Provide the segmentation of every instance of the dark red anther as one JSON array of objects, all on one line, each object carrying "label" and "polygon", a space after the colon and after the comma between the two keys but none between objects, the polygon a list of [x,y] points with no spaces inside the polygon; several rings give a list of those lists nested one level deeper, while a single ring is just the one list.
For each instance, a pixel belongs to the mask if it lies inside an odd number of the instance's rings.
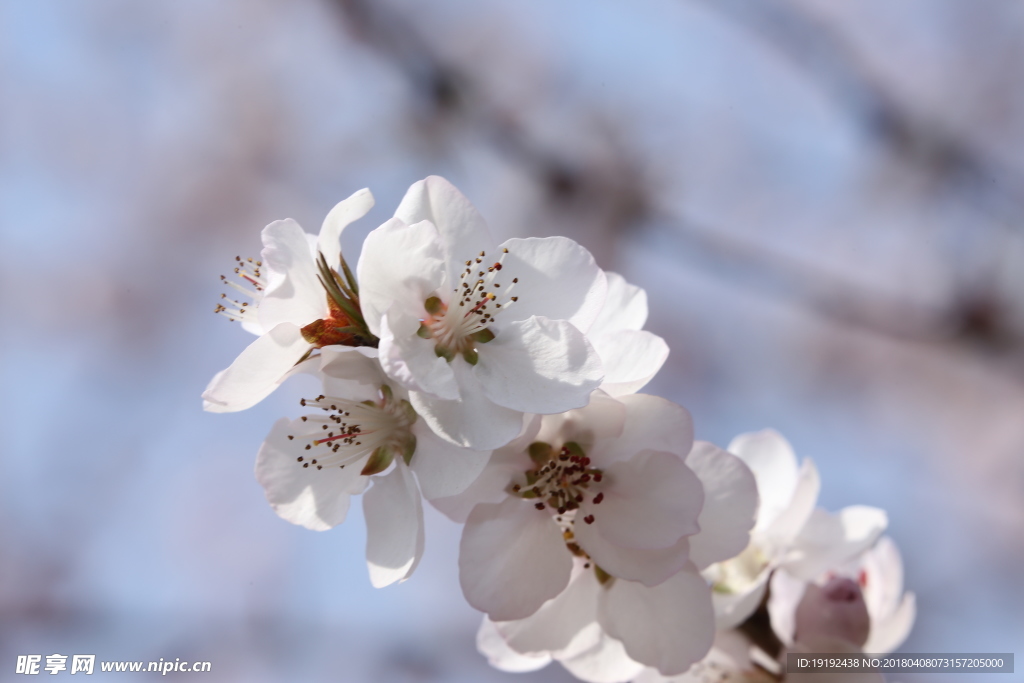
[{"label": "dark red anther", "polygon": [[501,270],[502,268],[502,264],[498,262],[495,262],[492,267],[496,270]]},{"label": "dark red anther", "polygon": [[584,467],[589,465],[591,461],[589,457],[584,457],[580,460],[580,464],[584,466]]},{"label": "dark red anther", "polygon": [[602,474],[598,472],[593,475],[593,480],[596,482],[601,482],[602,480]]},{"label": "dark red anther", "polygon": [[586,515],[588,516],[584,517],[584,522],[588,524],[588,525],[593,523],[595,521],[595,517],[592,515]]},{"label": "dark red anther", "polygon": [[599,504],[603,501],[604,497],[604,493],[600,492],[594,497],[593,502],[595,504]]},{"label": "dark red anther", "polygon": [[539,502],[535,504],[535,508],[539,510],[544,510],[545,508],[545,504],[541,502]]}]

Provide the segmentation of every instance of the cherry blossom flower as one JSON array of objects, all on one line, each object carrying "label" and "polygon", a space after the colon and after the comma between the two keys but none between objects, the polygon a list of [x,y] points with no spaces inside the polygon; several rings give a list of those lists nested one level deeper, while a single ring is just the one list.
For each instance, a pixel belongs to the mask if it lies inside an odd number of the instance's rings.
[{"label": "cherry blossom flower", "polygon": [[263,249],[260,260],[236,258],[235,274],[240,282],[221,276],[234,291],[249,297],[249,302],[225,296],[217,312],[242,323],[243,328],[259,336],[236,359],[229,367],[215,376],[203,394],[204,409],[211,412],[233,412],[251,407],[267,396],[315,349],[337,344],[355,346],[376,344],[376,340],[366,328],[359,309],[358,286],[340,253],[340,235],[347,225],[366,214],[373,205],[373,196],[365,188],[337,204],[325,219],[318,237],[308,234],[291,218],[273,222],[262,231]]},{"label": "cherry blossom flower", "polygon": [[883,510],[865,506],[850,506],[833,515],[815,507],[820,486],[817,470],[809,458],[799,468],[791,446],[782,436],[770,429],[761,432],[739,435],[730,445],[728,450],[740,457],[752,470],[757,480],[760,504],[750,543],[738,556],[712,566],[704,573],[714,584],[718,626],[723,629],[738,625],[754,612],[764,596],[771,573],[778,568],[809,581],[829,567],[847,560],[871,546],[886,529],[887,518]]},{"label": "cherry blossom flower", "polygon": [[407,578],[415,568],[423,549],[423,520],[420,490],[425,498],[452,496],[464,490],[481,472],[490,454],[459,448],[437,437],[419,418],[400,387],[392,387],[376,362],[376,348],[324,347],[320,360],[324,394],[301,404],[312,412],[292,421],[284,417],[275,424],[257,457],[256,474],[274,511],[285,520],[315,530],[325,530],[344,522],[352,495],[363,493],[364,514],[367,526],[367,557],[371,581],[377,588]]},{"label": "cherry blossom flower", "polygon": [[888,537],[882,537],[875,545],[858,556],[838,566],[830,568],[807,582],[787,572],[778,572],[772,577],[770,595],[767,606],[773,629],[783,643],[791,647],[798,643],[813,647],[816,639],[842,640],[865,652],[882,654],[894,651],[908,636],[915,618],[915,597],[913,593],[904,593],[902,561],[894,542]]},{"label": "cherry blossom flower", "polygon": [[606,278],[588,251],[564,237],[513,239],[497,245],[475,207],[445,179],[432,176],[411,186],[392,219],[368,235],[357,267],[362,308],[369,331],[380,338],[381,363],[389,376],[409,390],[411,404],[436,433],[454,443],[472,448],[495,448],[505,444],[522,432],[525,413],[551,414],[582,407],[603,378],[601,359],[584,334],[598,317],[605,302]]},{"label": "cherry blossom flower", "polygon": [[[682,673],[709,651],[714,633],[710,588],[698,570],[714,561],[732,556],[747,544],[757,505],[757,491],[752,473],[738,458],[707,443],[698,442],[686,458],[686,464],[696,473],[707,495],[699,518],[700,532],[689,537],[691,560],[669,578],[654,586],[614,577],[591,567],[587,557],[575,557],[572,578],[567,588],[533,614],[520,620],[492,621],[486,617],[478,637],[478,647],[496,667],[506,670],[531,670],[556,659],[577,677],[592,683],[614,683],[633,679],[648,666],[665,675]],[[658,408],[643,397],[637,397],[644,408]]]},{"label": "cherry blossom flower", "polygon": [[565,588],[573,571],[573,557],[582,557],[610,575],[657,585],[684,567],[690,554],[687,537],[696,533],[704,495],[698,477],[682,462],[693,441],[689,415],[683,408],[657,397],[633,394],[616,400],[598,391],[585,408],[535,419],[528,430],[507,446],[495,452],[481,477],[456,501],[434,501],[438,507],[456,517],[466,512],[466,500],[476,503],[468,512],[460,549],[460,582],[469,603],[497,620],[519,619],[530,615]]}]

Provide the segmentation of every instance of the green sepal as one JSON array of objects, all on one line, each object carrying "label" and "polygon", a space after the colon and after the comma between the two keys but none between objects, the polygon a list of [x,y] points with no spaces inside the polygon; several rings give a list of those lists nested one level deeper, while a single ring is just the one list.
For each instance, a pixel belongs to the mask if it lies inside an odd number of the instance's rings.
[{"label": "green sepal", "polygon": [[599,565],[594,564],[594,569],[596,577],[601,585],[606,585],[615,578],[602,569]]},{"label": "green sepal", "polygon": [[417,441],[415,435],[410,433],[402,439],[401,448],[401,454],[406,465],[410,465],[411,461],[416,449]]},{"label": "green sepal", "polygon": [[526,499],[531,499],[539,497],[537,493],[531,489],[532,490],[527,490],[519,494],[521,498]]},{"label": "green sepal", "polygon": [[478,353],[474,349],[469,349],[462,352],[462,356],[466,362],[471,365],[475,365],[478,363],[479,359]]},{"label": "green sepal", "polygon": [[455,356],[454,352],[450,349],[437,345],[435,348],[435,355],[444,359],[449,362],[453,361]]},{"label": "green sepal", "polygon": [[383,384],[380,388],[380,392],[383,398],[385,403],[390,403],[393,399],[393,391],[391,387],[387,384]]},{"label": "green sepal", "polygon": [[318,279],[333,301],[360,329],[360,335],[371,341],[377,340],[370,332],[360,310],[354,293],[328,265],[322,253],[318,253],[317,266],[319,271]]},{"label": "green sepal", "polygon": [[495,334],[488,328],[485,328],[470,335],[471,339],[479,343],[485,343],[489,342],[495,338]]},{"label": "green sepal", "polygon": [[428,339],[432,338],[433,334],[431,329],[425,324],[421,323],[416,333],[420,338]]},{"label": "green sepal", "polygon": [[394,454],[390,448],[386,446],[380,446],[374,450],[361,472],[361,475],[368,476],[382,472],[390,466],[394,458]]},{"label": "green sepal", "polygon": [[418,414],[410,403],[406,400],[402,398],[400,405],[407,420],[410,424],[414,423],[418,418]]},{"label": "green sepal", "polygon": [[553,450],[552,446],[545,442],[533,442],[528,448],[528,454],[532,461],[539,465],[543,464],[550,460]]},{"label": "green sepal", "polygon": [[348,283],[350,289],[357,297],[359,292],[358,283],[346,262],[342,253],[339,250],[339,260],[345,277]]},{"label": "green sepal", "polygon": [[297,366],[310,358],[316,349],[314,346],[304,353],[302,357],[294,365]]}]

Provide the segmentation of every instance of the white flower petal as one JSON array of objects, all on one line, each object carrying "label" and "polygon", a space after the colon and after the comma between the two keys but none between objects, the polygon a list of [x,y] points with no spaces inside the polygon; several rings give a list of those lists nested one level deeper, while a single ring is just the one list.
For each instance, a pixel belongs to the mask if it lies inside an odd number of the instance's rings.
[{"label": "white flower petal", "polygon": [[626,406],[621,402],[609,396],[599,389],[591,394],[589,403],[585,407],[561,413],[539,417],[539,428],[534,438],[521,444],[521,448],[525,450],[534,440],[551,444],[557,443],[576,442],[588,453],[603,440],[616,438],[622,435],[627,415]]},{"label": "white flower petal", "polygon": [[461,398],[457,400],[438,399],[428,394],[415,391],[410,391],[410,402],[420,416],[436,434],[457,445],[478,450],[492,450],[505,445],[519,434],[523,427],[524,416],[522,412],[497,405],[485,396],[470,368],[461,358],[457,358],[450,364],[460,388]]},{"label": "white flower petal", "polygon": [[373,334],[381,336],[381,316],[390,311],[392,325],[396,325],[396,318],[415,318],[422,310],[423,304],[443,283],[445,276],[444,256],[436,228],[428,223],[407,224],[397,219],[392,219],[370,232],[364,242],[357,268],[357,273],[360,289],[360,307],[368,327]]},{"label": "white flower petal", "polygon": [[815,509],[781,564],[796,577],[809,581],[816,579],[819,575],[861,553],[874,544],[887,527],[887,516],[884,510],[867,506],[850,506],[833,515],[821,509]]},{"label": "white flower petal", "polygon": [[664,581],[684,567],[689,560],[690,543],[686,537],[682,538],[671,547],[648,550],[622,548],[607,541],[595,528],[596,524],[588,525],[579,521],[593,510],[594,505],[585,510],[581,509],[576,516],[577,523],[574,532],[578,543],[598,566],[611,575],[626,580],[639,582],[649,586],[654,586]]},{"label": "white flower petal", "polygon": [[302,357],[310,348],[310,344],[303,339],[300,328],[288,323],[282,323],[254,341],[241,353],[229,367],[215,376],[203,393],[204,409],[209,412],[231,412],[243,410],[255,405],[275,390],[280,383],[284,381]]},{"label": "white flower petal", "polygon": [[319,252],[323,254],[329,266],[341,275],[340,260],[341,245],[340,244],[341,234],[348,225],[366,215],[374,204],[374,199],[369,189],[364,188],[354,193],[334,206],[324,219],[320,232],[317,245]]},{"label": "white flower petal", "polygon": [[496,622],[495,626],[513,650],[526,654],[535,654],[543,652],[557,652],[567,649],[583,628],[596,621],[598,598],[601,588],[592,570],[583,570],[578,573],[565,590],[546,602],[533,614],[521,620]]},{"label": "white flower petal", "polygon": [[772,629],[781,642],[788,647],[794,644],[796,629],[796,612],[806,590],[807,582],[793,576],[784,570],[780,570],[773,573],[769,583],[770,588],[767,606]]},{"label": "white flower petal", "polygon": [[309,246],[309,237],[293,219],[286,219],[270,223],[262,232],[264,247],[261,256],[267,272],[268,283],[257,311],[259,322],[265,330],[286,322],[302,327],[327,316],[329,312],[326,291],[318,279],[315,262]]},{"label": "white flower petal", "polygon": [[522,654],[509,647],[493,622],[485,616],[477,633],[476,642],[478,651],[486,657],[490,665],[502,671],[513,673],[523,673],[538,670],[548,665],[552,659],[549,654]]},{"label": "white flower petal", "polygon": [[742,434],[733,439],[727,450],[741,458],[752,470],[757,481],[760,498],[760,504],[756,529],[761,530],[771,525],[775,520],[790,504],[798,480],[798,466],[796,457],[788,441],[772,429],[758,432]]},{"label": "white flower petal", "polygon": [[[450,363],[436,355],[434,343],[415,334],[414,330],[393,331],[390,317],[386,313],[380,320],[380,361],[385,373],[408,390],[423,392],[440,399],[455,400],[459,398],[459,389]],[[409,318],[395,322],[409,322]]]},{"label": "white flower petal", "polygon": [[864,647],[864,652],[886,654],[892,652],[898,648],[908,636],[914,623],[916,615],[916,596],[908,591],[903,597],[896,610],[883,619],[872,619],[871,629],[868,640]]},{"label": "white flower petal", "polygon": [[360,467],[356,465],[344,468],[328,468],[321,470],[303,467],[296,460],[304,452],[286,437],[302,430],[301,422],[282,418],[276,422],[258,454],[255,469],[256,477],[263,488],[268,501],[276,513],[287,521],[314,530],[326,530],[343,522],[346,516],[351,494],[360,492]]},{"label": "white flower petal", "polygon": [[432,499],[431,504],[455,522],[464,523],[475,506],[482,503],[500,503],[508,497],[508,487],[513,478],[527,470],[532,466],[524,450],[532,441],[540,420],[535,416],[523,434],[504,447],[492,452],[487,464],[479,476],[461,493],[448,497]]},{"label": "white flower petal", "polygon": [[[820,478],[814,462],[807,457],[801,464],[796,485],[788,507],[775,517],[771,524],[763,530],[763,537],[777,548],[789,546],[809,521],[813,513],[820,489]],[[759,491],[764,495],[759,481]]]},{"label": "white flower petal", "polygon": [[486,466],[491,455],[490,451],[476,451],[458,447],[436,436],[422,421],[418,420],[413,427],[413,433],[416,438],[416,448],[410,464],[411,468],[416,474],[423,496],[429,500],[453,496],[464,492],[479,476]]},{"label": "white flower petal", "polygon": [[884,535],[876,544],[861,557],[861,564],[865,573],[866,584],[863,588],[865,601],[873,619],[883,618],[896,611],[901,602],[903,594],[903,564],[897,547],[890,537]]},{"label": "white flower petal", "polygon": [[710,589],[694,566],[690,566],[654,588],[633,582],[615,580],[605,592],[599,610],[599,619],[608,635],[622,642],[629,657],[638,662],[655,668],[664,675],[681,674],[707,654],[713,643],[715,631]]},{"label": "white flower petal", "polygon": [[367,559],[371,583],[377,589],[405,579],[412,574],[423,552],[424,540],[422,505],[419,492],[412,474],[400,458],[396,458],[394,469],[386,475],[374,477],[372,487],[364,494],[363,505],[367,528]]},{"label": "white flower petal", "polygon": [[624,683],[633,679],[643,671],[643,665],[629,658],[622,643],[608,636],[596,623],[595,626],[599,631],[597,642],[587,649],[572,657],[559,659],[560,663],[577,678],[590,683]]},{"label": "white flower petal", "polygon": [[697,533],[699,529],[697,521],[703,504],[704,494],[700,481],[677,455],[661,451],[641,451],[629,462],[615,463],[604,470],[608,483],[603,486],[604,499],[598,506],[587,500],[580,508],[579,515],[593,514],[595,518],[593,525],[606,540],[623,548],[650,550],[674,546],[682,537]]},{"label": "white flower petal", "polygon": [[351,347],[335,345],[324,347],[320,350],[320,368],[325,394],[357,401],[377,399],[380,387],[388,382],[377,359],[377,349],[370,347]]},{"label": "white flower petal", "polygon": [[432,176],[413,184],[406,193],[396,211],[395,217],[409,224],[427,220],[435,226],[439,235],[438,244],[449,257],[449,282],[456,283],[464,261],[475,257],[482,251],[494,251],[494,242],[483,218],[478,211],[460,191],[444,178],[437,176]]},{"label": "white flower petal", "polygon": [[702,483],[704,491],[704,504],[698,521],[701,531],[690,538],[690,558],[700,570],[715,562],[726,560],[740,553],[749,543],[751,530],[754,526],[758,500],[757,486],[752,472],[739,458],[707,442],[697,441],[685,462],[695,473]]},{"label": "white flower petal", "polygon": [[607,289],[605,301],[598,317],[589,330],[591,335],[602,334],[624,330],[642,330],[648,316],[647,294],[641,287],[628,283],[620,274],[606,271]]},{"label": "white flower petal", "polygon": [[589,331],[604,305],[607,291],[607,279],[589,251],[569,238],[559,237],[511,239],[500,245],[509,251],[504,256],[504,268],[518,279],[513,291],[519,300],[501,315],[501,320],[522,320],[534,315],[560,320],[566,320],[584,332]]},{"label": "white flower petal", "polygon": [[599,386],[603,375],[600,359],[580,331],[568,322],[540,317],[534,317],[504,326],[493,340],[478,347],[479,360],[473,371],[485,395],[496,404],[519,411],[543,414],[558,413],[587,405],[591,392]]},{"label": "white flower petal", "polygon": [[660,337],[650,332],[637,330],[623,330],[612,333],[596,335],[590,334],[589,339],[601,359],[605,374],[601,389],[614,396],[636,393],[648,383],[658,372],[668,357],[669,349],[665,341]]},{"label": "white flower petal", "polygon": [[459,555],[460,585],[469,604],[487,614],[495,621],[506,621],[525,618],[540,609],[544,602],[558,595],[568,585],[573,565],[571,555],[565,547],[561,531],[548,512],[537,510],[526,501],[509,497],[503,503],[478,505],[469,516],[463,531]]},{"label": "white flower petal", "polygon": [[616,398],[626,407],[626,420],[622,434],[618,439],[599,442],[588,455],[597,467],[607,466],[614,462],[631,459],[637,452],[646,449],[675,453],[680,459],[685,459],[693,446],[693,425],[691,416],[685,408],[660,397],[642,394],[634,394]]}]

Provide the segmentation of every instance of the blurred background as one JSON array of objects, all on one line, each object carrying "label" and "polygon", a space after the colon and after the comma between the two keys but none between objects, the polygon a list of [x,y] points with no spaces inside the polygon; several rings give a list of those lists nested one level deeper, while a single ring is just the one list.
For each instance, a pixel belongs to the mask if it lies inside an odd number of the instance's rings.
[{"label": "blurred background", "polygon": [[[251,474],[256,450],[275,419],[296,412],[310,385],[290,385],[244,414],[204,415],[198,394],[252,338],[213,311],[234,256],[258,255],[263,225],[290,215],[313,233],[334,202],[367,185],[378,198],[374,212],[345,237],[353,263],[363,236],[390,215],[408,184],[429,174],[446,175],[478,205],[499,237],[568,234],[650,294],[649,328],[665,337],[673,353],[649,389],[690,408],[699,437],[725,445],[736,433],[774,426],[822,470],[822,506],[869,504],[887,508],[919,614],[904,652],[1024,652],[1024,83],[1024,4],[991,0],[674,0],[537,2],[445,0],[182,0],[69,3],[0,0],[0,379],[0,678],[10,678],[17,654],[96,654],[98,660],[209,660],[207,681],[569,681],[558,665],[520,677],[491,670],[474,649],[478,616],[460,599],[456,568],[458,527],[429,512],[426,556],[413,581],[376,592],[365,574],[361,510],[331,532],[314,533],[277,519]],[[913,680],[969,680],[918,674]]]}]

